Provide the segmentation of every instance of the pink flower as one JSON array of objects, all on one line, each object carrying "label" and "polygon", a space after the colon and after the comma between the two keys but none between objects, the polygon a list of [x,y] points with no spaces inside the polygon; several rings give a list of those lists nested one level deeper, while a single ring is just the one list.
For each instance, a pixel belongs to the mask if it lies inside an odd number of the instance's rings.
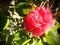
[{"label": "pink flower", "polygon": [[31,32],[33,36],[38,37],[43,35],[50,26],[52,26],[53,21],[52,16],[52,15],[51,11],[47,8],[41,7],[37,7],[37,8],[30,12],[24,19],[24,20],[23,24],[27,32]]}]

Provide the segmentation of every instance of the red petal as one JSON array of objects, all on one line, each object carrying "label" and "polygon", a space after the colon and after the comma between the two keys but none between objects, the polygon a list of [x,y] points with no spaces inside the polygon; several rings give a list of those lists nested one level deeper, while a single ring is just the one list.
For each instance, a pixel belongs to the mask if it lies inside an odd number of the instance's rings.
[{"label": "red petal", "polygon": [[42,36],[44,34],[44,30],[39,29],[41,28],[37,28],[32,31],[32,35],[36,37]]}]

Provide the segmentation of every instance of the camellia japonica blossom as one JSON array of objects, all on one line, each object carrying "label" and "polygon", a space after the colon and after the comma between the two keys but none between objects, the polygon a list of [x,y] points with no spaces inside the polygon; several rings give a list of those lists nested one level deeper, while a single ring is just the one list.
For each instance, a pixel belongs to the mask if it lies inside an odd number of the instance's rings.
[{"label": "camellia japonica blossom", "polygon": [[36,8],[32,11],[30,11],[28,15],[25,17],[24,16],[24,20],[23,24],[27,32],[31,32],[33,36],[38,37],[43,35],[47,30],[47,28],[48,30],[50,26],[51,27],[53,23],[53,20],[51,10],[50,12],[49,8],[42,7],[38,7]]}]

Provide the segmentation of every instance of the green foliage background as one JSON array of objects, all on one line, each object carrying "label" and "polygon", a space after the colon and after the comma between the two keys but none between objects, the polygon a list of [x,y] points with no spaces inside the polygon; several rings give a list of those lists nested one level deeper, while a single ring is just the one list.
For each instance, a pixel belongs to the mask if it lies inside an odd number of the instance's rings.
[{"label": "green foliage background", "polygon": [[[23,27],[23,18],[24,18],[24,16],[26,16],[29,12],[30,11],[34,9],[34,6],[40,6],[40,5],[43,1],[45,1],[45,0],[11,0],[11,2],[9,2],[10,0],[7,0],[7,2],[5,0],[2,1],[2,0],[0,0],[0,2],[2,2],[2,3],[0,3],[1,6],[0,8],[1,10],[0,10],[0,45],[60,45],[60,35],[59,35],[57,30],[60,27],[60,23],[58,21],[55,20],[56,22],[55,22],[56,24],[53,27],[51,27],[51,29],[49,29],[50,31],[45,33],[43,36],[37,38],[37,37],[33,37],[32,34],[30,33],[29,32],[27,33],[27,32],[26,33],[24,27]],[[60,8],[60,6],[57,6],[56,8],[58,7],[58,8]],[[3,1],[5,1],[5,3],[3,3]],[[34,6],[32,5],[33,2]],[[52,5],[51,3],[49,6]],[[9,3],[7,4],[8,1]],[[49,2],[50,4],[51,2]],[[4,8],[4,6],[6,7]],[[53,10],[53,9],[50,9]],[[5,10],[5,9],[7,9]],[[54,4],[55,4],[55,3]],[[58,11],[59,12],[59,11]]]}]

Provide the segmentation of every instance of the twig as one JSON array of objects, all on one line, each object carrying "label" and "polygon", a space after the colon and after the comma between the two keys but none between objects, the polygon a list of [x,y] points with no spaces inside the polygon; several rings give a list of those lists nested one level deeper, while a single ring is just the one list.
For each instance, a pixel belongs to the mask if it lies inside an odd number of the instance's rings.
[{"label": "twig", "polygon": [[50,5],[50,9],[51,9],[55,1],[56,0],[54,0],[51,6]]},{"label": "twig", "polygon": [[34,1],[30,0],[31,3],[34,8],[38,7],[32,2]]}]

